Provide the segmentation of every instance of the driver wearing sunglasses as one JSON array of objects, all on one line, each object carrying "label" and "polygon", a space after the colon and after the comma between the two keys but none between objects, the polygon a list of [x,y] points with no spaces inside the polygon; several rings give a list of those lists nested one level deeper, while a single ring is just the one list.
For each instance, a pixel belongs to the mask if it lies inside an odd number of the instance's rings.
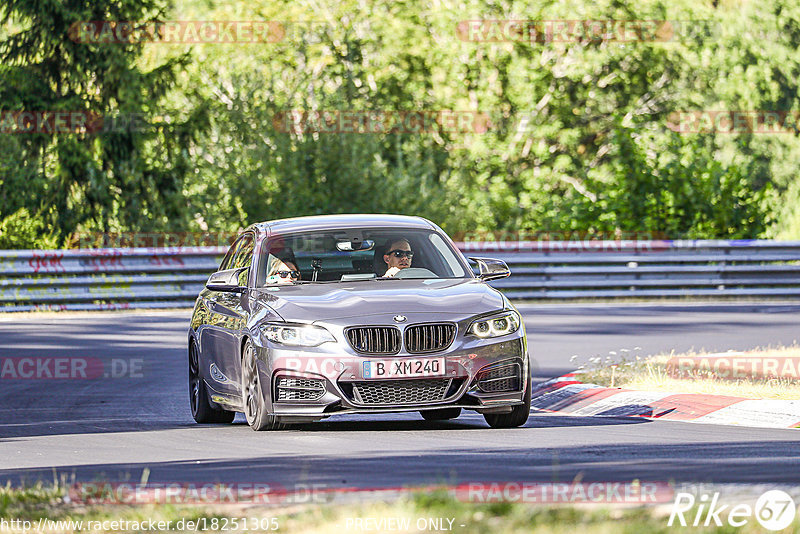
[{"label": "driver wearing sunglasses", "polygon": [[402,238],[388,244],[383,255],[383,259],[388,268],[383,277],[394,277],[401,269],[405,269],[411,266],[413,255],[409,240]]},{"label": "driver wearing sunglasses", "polygon": [[296,266],[293,262],[286,260],[285,261],[277,260],[270,271],[270,273],[266,280],[266,284],[289,284],[300,279],[300,273]]}]

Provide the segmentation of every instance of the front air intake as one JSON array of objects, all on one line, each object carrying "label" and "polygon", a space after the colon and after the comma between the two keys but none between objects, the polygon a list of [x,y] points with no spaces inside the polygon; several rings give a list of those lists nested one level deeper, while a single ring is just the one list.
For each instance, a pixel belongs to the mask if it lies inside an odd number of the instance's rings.
[{"label": "front air intake", "polygon": [[346,330],[345,333],[348,340],[353,349],[358,352],[364,354],[395,354],[400,351],[401,337],[399,330],[397,328],[389,326],[367,326],[363,327],[354,327]]},{"label": "front air intake", "polygon": [[441,351],[447,348],[453,343],[456,332],[456,325],[448,323],[433,323],[429,324],[412,325],[407,328],[404,334],[406,350],[410,353],[429,353]]},{"label": "front air intake", "polygon": [[478,375],[478,386],[483,391],[489,393],[517,391],[521,389],[521,369],[519,363],[511,363],[480,371]]},{"label": "front air intake", "polygon": [[276,401],[316,400],[322,397],[325,392],[324,380],[320,379],[305,378],[279,377],[276,382]]}]

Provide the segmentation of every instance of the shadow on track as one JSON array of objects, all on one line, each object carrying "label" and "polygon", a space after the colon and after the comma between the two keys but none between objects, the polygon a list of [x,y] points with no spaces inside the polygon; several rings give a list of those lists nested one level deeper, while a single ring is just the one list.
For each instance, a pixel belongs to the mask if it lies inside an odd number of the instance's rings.
[{"label": "shadow on track", "polygon": [[648,481],[739,483],[797,483],[800,479],[800,440],[717,443],[665,444],[607,444],[586,446],[540,447],[533,445],[526,447],[433,449],[406,453],[374,451],[356,454],[345,451],[299,455],[278,454],[241,459],[176,461],[141,463],[110,463],[60,467],[55,472],[52,468],[0,470],[0,483],[29,484],[39,480],[49,482],[62,477],[69,482],[80,481],[138,482],[144,468],[149,469],[149,482],[154,484],[177,483],[239,483],[281,485],[288,488],[297,483],[323,484],[329,488],[348,486],[375,488],[425,484],[504,481],[569,482],[579,477],[585,481],[622,481],[636,479]]},{"label": "shadow on track", "polygon": [[[404,419],[382,420],[394,414],[357,415],[357,420],[352,419],[353,416],[336,417],[313,423],[292,425],[280,432],[309,432],[313,433],[336,432],[392,432],[407,431],[422,432],[456,430],[490,430],[481,415],[470,411],[462,414],[458,419],[443,421],[428,421],[421,419]],[[534,411],[522,428],[550,428],[625,425],[650,423],[648,419],[639,419],[608,417],[599,418],[570,416],[557,416],[546,414],[540,414]],[[237,419],[233,426],[247,427],[245,421]],[[520,429],[504,429],[491,432],[518,432]],[[402,415],[406,417],[419,417],[415,412]],[[205,425],[206,429],[212,425]]]}]

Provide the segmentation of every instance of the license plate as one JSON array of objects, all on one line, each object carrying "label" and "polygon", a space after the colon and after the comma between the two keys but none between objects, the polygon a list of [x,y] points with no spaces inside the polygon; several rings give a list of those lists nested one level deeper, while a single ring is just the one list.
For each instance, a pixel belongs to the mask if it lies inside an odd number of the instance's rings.
[{"label": "license plate", "polygon": [[386,360],[371,360],[362,362],[362,376],[366,379],[397,378],[425,377],[430,376],[441,376],[445,374],[445,358],[410,359]]}]

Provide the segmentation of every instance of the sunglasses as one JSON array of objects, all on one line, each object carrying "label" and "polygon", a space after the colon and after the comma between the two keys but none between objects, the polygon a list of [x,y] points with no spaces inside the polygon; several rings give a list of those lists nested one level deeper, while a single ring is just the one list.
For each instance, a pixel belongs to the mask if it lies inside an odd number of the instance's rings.
[{"label": "sunglasses", "polygon": [[393,255],[397,258],[400,258],[405,257],[409,259],[413,258],[414,253],[411,251],[407,251],[398,249],[387,252],[387,255]]},{"label": "sunglasses", "polygon": [[299,271],[295,270],[292,270],[288,271],[278,271],[274,273],[278,275],[282,278],[286,278],[290,276],[293,278],[295,278],[299,279],[300,275]]}]

